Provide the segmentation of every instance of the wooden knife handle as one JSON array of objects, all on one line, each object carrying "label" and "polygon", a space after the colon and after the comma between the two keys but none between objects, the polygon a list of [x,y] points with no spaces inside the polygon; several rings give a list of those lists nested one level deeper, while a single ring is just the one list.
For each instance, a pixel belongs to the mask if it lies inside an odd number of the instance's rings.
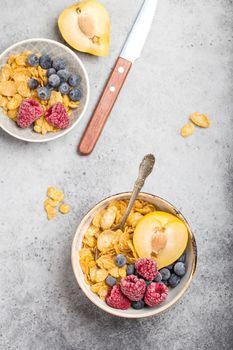
[{"label": "wooden knife handle", "polygon": [[132,63],[129,61],[120,57],[119,57],[114,68],[95,110],[91,119],[86,129],[79,145],[79,151],[82,155],[86,155],[90,154],[93,150],[100,136],[105,124],[118,96],[126,78],[131,67]]}]

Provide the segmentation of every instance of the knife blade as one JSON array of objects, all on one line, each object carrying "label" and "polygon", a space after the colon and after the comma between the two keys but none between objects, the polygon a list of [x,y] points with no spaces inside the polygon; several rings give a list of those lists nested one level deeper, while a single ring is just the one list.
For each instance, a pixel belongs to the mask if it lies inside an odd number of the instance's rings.
[{"label": "knife blade", "polygon": [[93,150],[100,136],[106,122],[110,114],[125,81],[133,63],[140,57],[143,48],[150,30],[156,9],[158,0],[144,0],[144,2],[138,14],[138,15],[121,53],[117,60],[113,70],[110,76],[99,101],[86,129],[80,142],[78,149],[81,155],[89,155]]},{"label": "knife blade", "polygon": [[121,57],[133,63],[137,59],[141,56],[141,53],[145,43],[151,27],[156,9],[158,1],[156,0],[148,0],[144,2],[135,22],[123,48],[120,57]]}]

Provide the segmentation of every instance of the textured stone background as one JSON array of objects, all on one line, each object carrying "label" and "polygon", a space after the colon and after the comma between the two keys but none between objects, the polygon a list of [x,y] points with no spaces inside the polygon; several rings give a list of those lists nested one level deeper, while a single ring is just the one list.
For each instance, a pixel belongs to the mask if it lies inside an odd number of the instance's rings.
[{"label": "textured stone background", "polygon": [[[160,349],[179,350],[212,349],[232,349],[233,344],[232,279],[233,180],[232,141],[233,111],[232,84],[233,68],[233,4],[231,0],[160,0],[155,20],[142,58],[135,65],[94,153],[86,159],[77,155],[76,146],[142,1],[128,0],[102,0],[111,14],[112,28],[111,56],[102,59],[80,54],[89,73],[91,84],[91,102],[85,119],[79,126],[64,138],[48,144],[30,144],[18,141],[0,130],[0,327],[0,349],[40,350],[111,349]],[[71,269],[70,260],[70,248],[76,226],[86,211],[102,198],[114,193],[131,189],[139,161],[146,152],[154,152],[157,157],[157,168],[146,184],[145,190],[165,197],[181,209],[193,228],[197,238],[199,258],[197,273],[191,287],[182,300],[172,309],[160,317],[142,320],[121,320],[105,314],[90,303],[78,288]],[[0,50],[20,40],[32,37],[46,37],[61,41],[56,26],[57,16],[66,5],[72,4],[73,0],[22,0],[16,4],[15,0],[2,0],[0,16]],[[46,192],[47,186],[51,184],[63,189],[72,207],[71,214],[48,223],[42,205]],[[211,130],[197,130],[195,135],[185,140],[179,136],[180,127],[186,122],[188,114],[196,110],[206,113],[212,118]]]}]

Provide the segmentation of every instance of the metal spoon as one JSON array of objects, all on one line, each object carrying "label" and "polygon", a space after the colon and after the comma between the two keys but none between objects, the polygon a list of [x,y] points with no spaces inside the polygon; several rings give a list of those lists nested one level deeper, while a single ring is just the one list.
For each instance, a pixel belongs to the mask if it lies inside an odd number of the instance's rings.
[{"label": "metal spoon", "polygon": [[153,169],[155,163],[155,159],[154,155],[150,154],[149,154],[145,156],[144,157],[139,167],[139,172],[138,177],[135,183],[134,187],[128,206],[124,215],[121,221],[118,225],[114,227],[114,230],[120,229],[122,230],[125,224],[133,206],[141,190],[144,185],[146,179],[151,173]]},{"label": "metal spoon", "polygon": [[[154,155],[150,154],[149,154],[145,156],[144,157],[141,162],[139,168],[139,172],[138,177],[134,185],[134,187],[128,206],[124,215],[120,223],[113,228],[110,229],[112,230],[116,230],[120,229],[122,230],[134,204],[141,190],[144,185],[146,179],[151,173],[153,169],[155,163],[155,159]],[[95,256],[95,260],[97,260],[99,256],[99,252],[97,248],[96,247]]]}]

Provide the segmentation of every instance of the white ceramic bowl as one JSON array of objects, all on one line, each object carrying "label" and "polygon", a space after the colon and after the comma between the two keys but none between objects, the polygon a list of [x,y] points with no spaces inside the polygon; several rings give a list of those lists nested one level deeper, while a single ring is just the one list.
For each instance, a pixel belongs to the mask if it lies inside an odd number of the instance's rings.
[{"label": "white ceramic bowl", "polygon": [[103,200],[91,209],[85,216],[77,228],[72,245],[71,257],[73,270],[78,283],[85,295],[96,305],[103,310],[113,315],[126,318],[142,318],[160,314],[169,308],[180,299],[189,286],[193,277],[196,268],[197,254],[196,242],[194,236],[188,223],[181,213],[171,204],[165,200],[157,196],[151,194],[143,193],[139,194],[139,198],[154,204],[157,209],[174,214],[186,223],[188,229],[189,237],[186,251],[187,253],[186,262],[187,270],[186,274],[182,279],[179,285],[175,289],[170,289],[166,301],[156,307],[150,308],[146,308],[139,310],[135,310],[131,308],[127,310],[119,310],[110,307],[95,294],[91,291],[89,286],[85,282],[83,273],[80,266],[78,253],[82,246],[82,240],[85,233],[96,213],[107,207],[110,202],[114,200],[130,199],[131,193],[129,192],[125,192],[110,197]]},{"label": "white ceramic bowl", "polygon": [[17,126],[16,123],[7,117],[0,107],[0,127],[9,134],[18,139],[30,142],[45,142],[54,140],[66,134],[74,128],[79,122],[85,113],[89,100],[90,89],[88,76],[85,67],[77,55],[71,49],[60,43],[52,40],[39,38],[37,39],[31,39],[22,41],[15,44],[4,51],[0,56],[0,67],[4,65],[10,55],[19,53],[26,50],[30,50],[37,53],[45,54],[45,53],[49,54],[53,57],[62,57],[67,63],[67,68],[70,73],[77,73],[82,77],[81,88],[83,92],[83,96],[77,109],[74,110],[72,114],[70,126],[65,130],[55,133],[50,133],[43,135],[34,132],[32,128],[22,129]]}]

